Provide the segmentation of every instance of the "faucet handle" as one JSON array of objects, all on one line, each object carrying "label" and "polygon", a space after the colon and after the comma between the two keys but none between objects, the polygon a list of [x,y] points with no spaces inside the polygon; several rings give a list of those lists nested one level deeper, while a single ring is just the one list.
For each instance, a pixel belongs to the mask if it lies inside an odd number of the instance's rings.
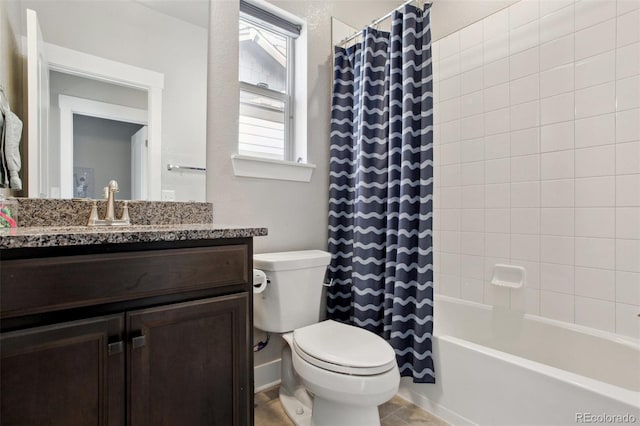
[{"label": "faucet handle", "polygon": [[118,184],[116,180],[111,180],[108,185],[108,187],[109,191],[118,192],[119,192],[119,189]]},{"label": "faucet handle", "polygon": [[122,215],[120,220],[124,222],[125,222],[126,225],[130,225],[130,219],[128,209],[128,201],[124,200],[123,201],[123,210]]},{"label": "faucet handle", "polygon": [[97,201],[93,200],[95,201],[92,201],[92,205],[90,215],[88,222],[88,226],[94,226],[99,219],[99,218],[97,210]]}]

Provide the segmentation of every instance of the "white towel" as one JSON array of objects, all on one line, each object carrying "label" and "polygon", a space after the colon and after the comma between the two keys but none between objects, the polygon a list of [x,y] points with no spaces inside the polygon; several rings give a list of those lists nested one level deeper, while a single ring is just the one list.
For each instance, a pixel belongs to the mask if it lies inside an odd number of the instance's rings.
[{"label": "white towel", "polygon": [[22,132],[23,124],[19,117],[10,110],[4,91],[0,90],[0,151],[2,167],[2,182],[5,186],[15,190],[22,190],[22,183],[19,174],[21,167],[21,161],[19,148]]}]

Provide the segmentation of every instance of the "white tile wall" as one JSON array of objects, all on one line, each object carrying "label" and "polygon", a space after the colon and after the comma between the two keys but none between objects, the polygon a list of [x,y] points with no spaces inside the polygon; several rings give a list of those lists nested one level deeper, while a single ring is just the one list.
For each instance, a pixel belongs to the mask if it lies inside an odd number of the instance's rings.
[{"label": "white tile wall", "polygon": [[539,67],[540,71],[567,64],[573,64],[574,58],[574,35],[572,34],[541,44],[540,49],[540,63]]},{"label": "white tile wall", "polygon": [[615,51],[611,50],[601,54],[584,59],[575,63],[575,88],[580,89],[608,82],[615,80],[616,74],[616,70]]},{"label": "white tile wall", "polygon": [[570,121],[566,121],[541,127],[540,134],[541,132],[541,152],[546,152],[570,149],[574,148],[575,135],[574,122]]},{"label": "white tile wall", "polygon": [[615,135],[616,131],[615,118],[615,114],[606,114],[583,119],[577,119],[574,124],[575,128],[575,148],[582,148],[592,146],[598,146],[612,144],[616,139]]},{"label": "white tile wall", "polygon": [[[492,304],[640,338],[640,193],[640,2],[624,0],[523,0],[462,30],[434,43],[435,153],[434,243],[437,292],[465,299]],[[496,289],[489,284],[494,264],[507,262],[528,268],[527,286],[521,290]]]},{"label": "white tile wall", "polygon": [[616,62],[615,66],[616,78],[620,79],[622,78],[634,76],[637,69],[640,65],[640,43],[635,43],[628,46],[620,48],[616,50]]}]

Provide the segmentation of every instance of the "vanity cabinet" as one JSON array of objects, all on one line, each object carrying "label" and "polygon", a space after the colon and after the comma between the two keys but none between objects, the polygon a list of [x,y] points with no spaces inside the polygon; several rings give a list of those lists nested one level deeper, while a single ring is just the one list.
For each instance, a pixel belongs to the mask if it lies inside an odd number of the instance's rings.
[{"label": "vanity cabinet", "polygon": [[252,238],[229,239],[86,246],[0,251],[0,309],[2,332],[0,336],[0,421],[1,425],[133,425],[137,426],[204,425],[241,426],[253,424],[253,389],[251,268]]},{"label": "vanity cabinet", "polygon": [[243,294],[201,300],[128,313],[127,323],[132,335],[132,348],[128,351],[129,363],[128,378],[131,397],[129,401],[129,425],[234,425],[234,414],[241,411],[240,399],[234,397],[234,387],[248,381],[246,368],[242,370],[237,363],[240,351],[248,352],[244,335],[247,324],[247,294]]},{"label": "vanity cabinet", "polygon": [[125,356],[123,349],[114,350],[114,343],[109,344],[109,339],[118,339],[124,328],[124,315],[112,315],[11,332],[2,334],[0,350],[2,354],[0,362],[1,383],[0,392],[0,424],[8,425],[122,425],[124,420]]}]

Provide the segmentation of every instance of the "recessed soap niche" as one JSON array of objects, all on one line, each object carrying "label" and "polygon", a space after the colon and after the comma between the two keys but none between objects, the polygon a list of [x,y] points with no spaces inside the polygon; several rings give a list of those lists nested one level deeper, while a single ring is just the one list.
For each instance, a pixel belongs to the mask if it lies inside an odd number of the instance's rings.
[{"label": "recessed soap niche", "polygon": [[495,264],[491,281],[491,284],[501,287],[514,288],[520,288],[524,286],[526,282],[526,269],[522,266],[503,264]]}]

